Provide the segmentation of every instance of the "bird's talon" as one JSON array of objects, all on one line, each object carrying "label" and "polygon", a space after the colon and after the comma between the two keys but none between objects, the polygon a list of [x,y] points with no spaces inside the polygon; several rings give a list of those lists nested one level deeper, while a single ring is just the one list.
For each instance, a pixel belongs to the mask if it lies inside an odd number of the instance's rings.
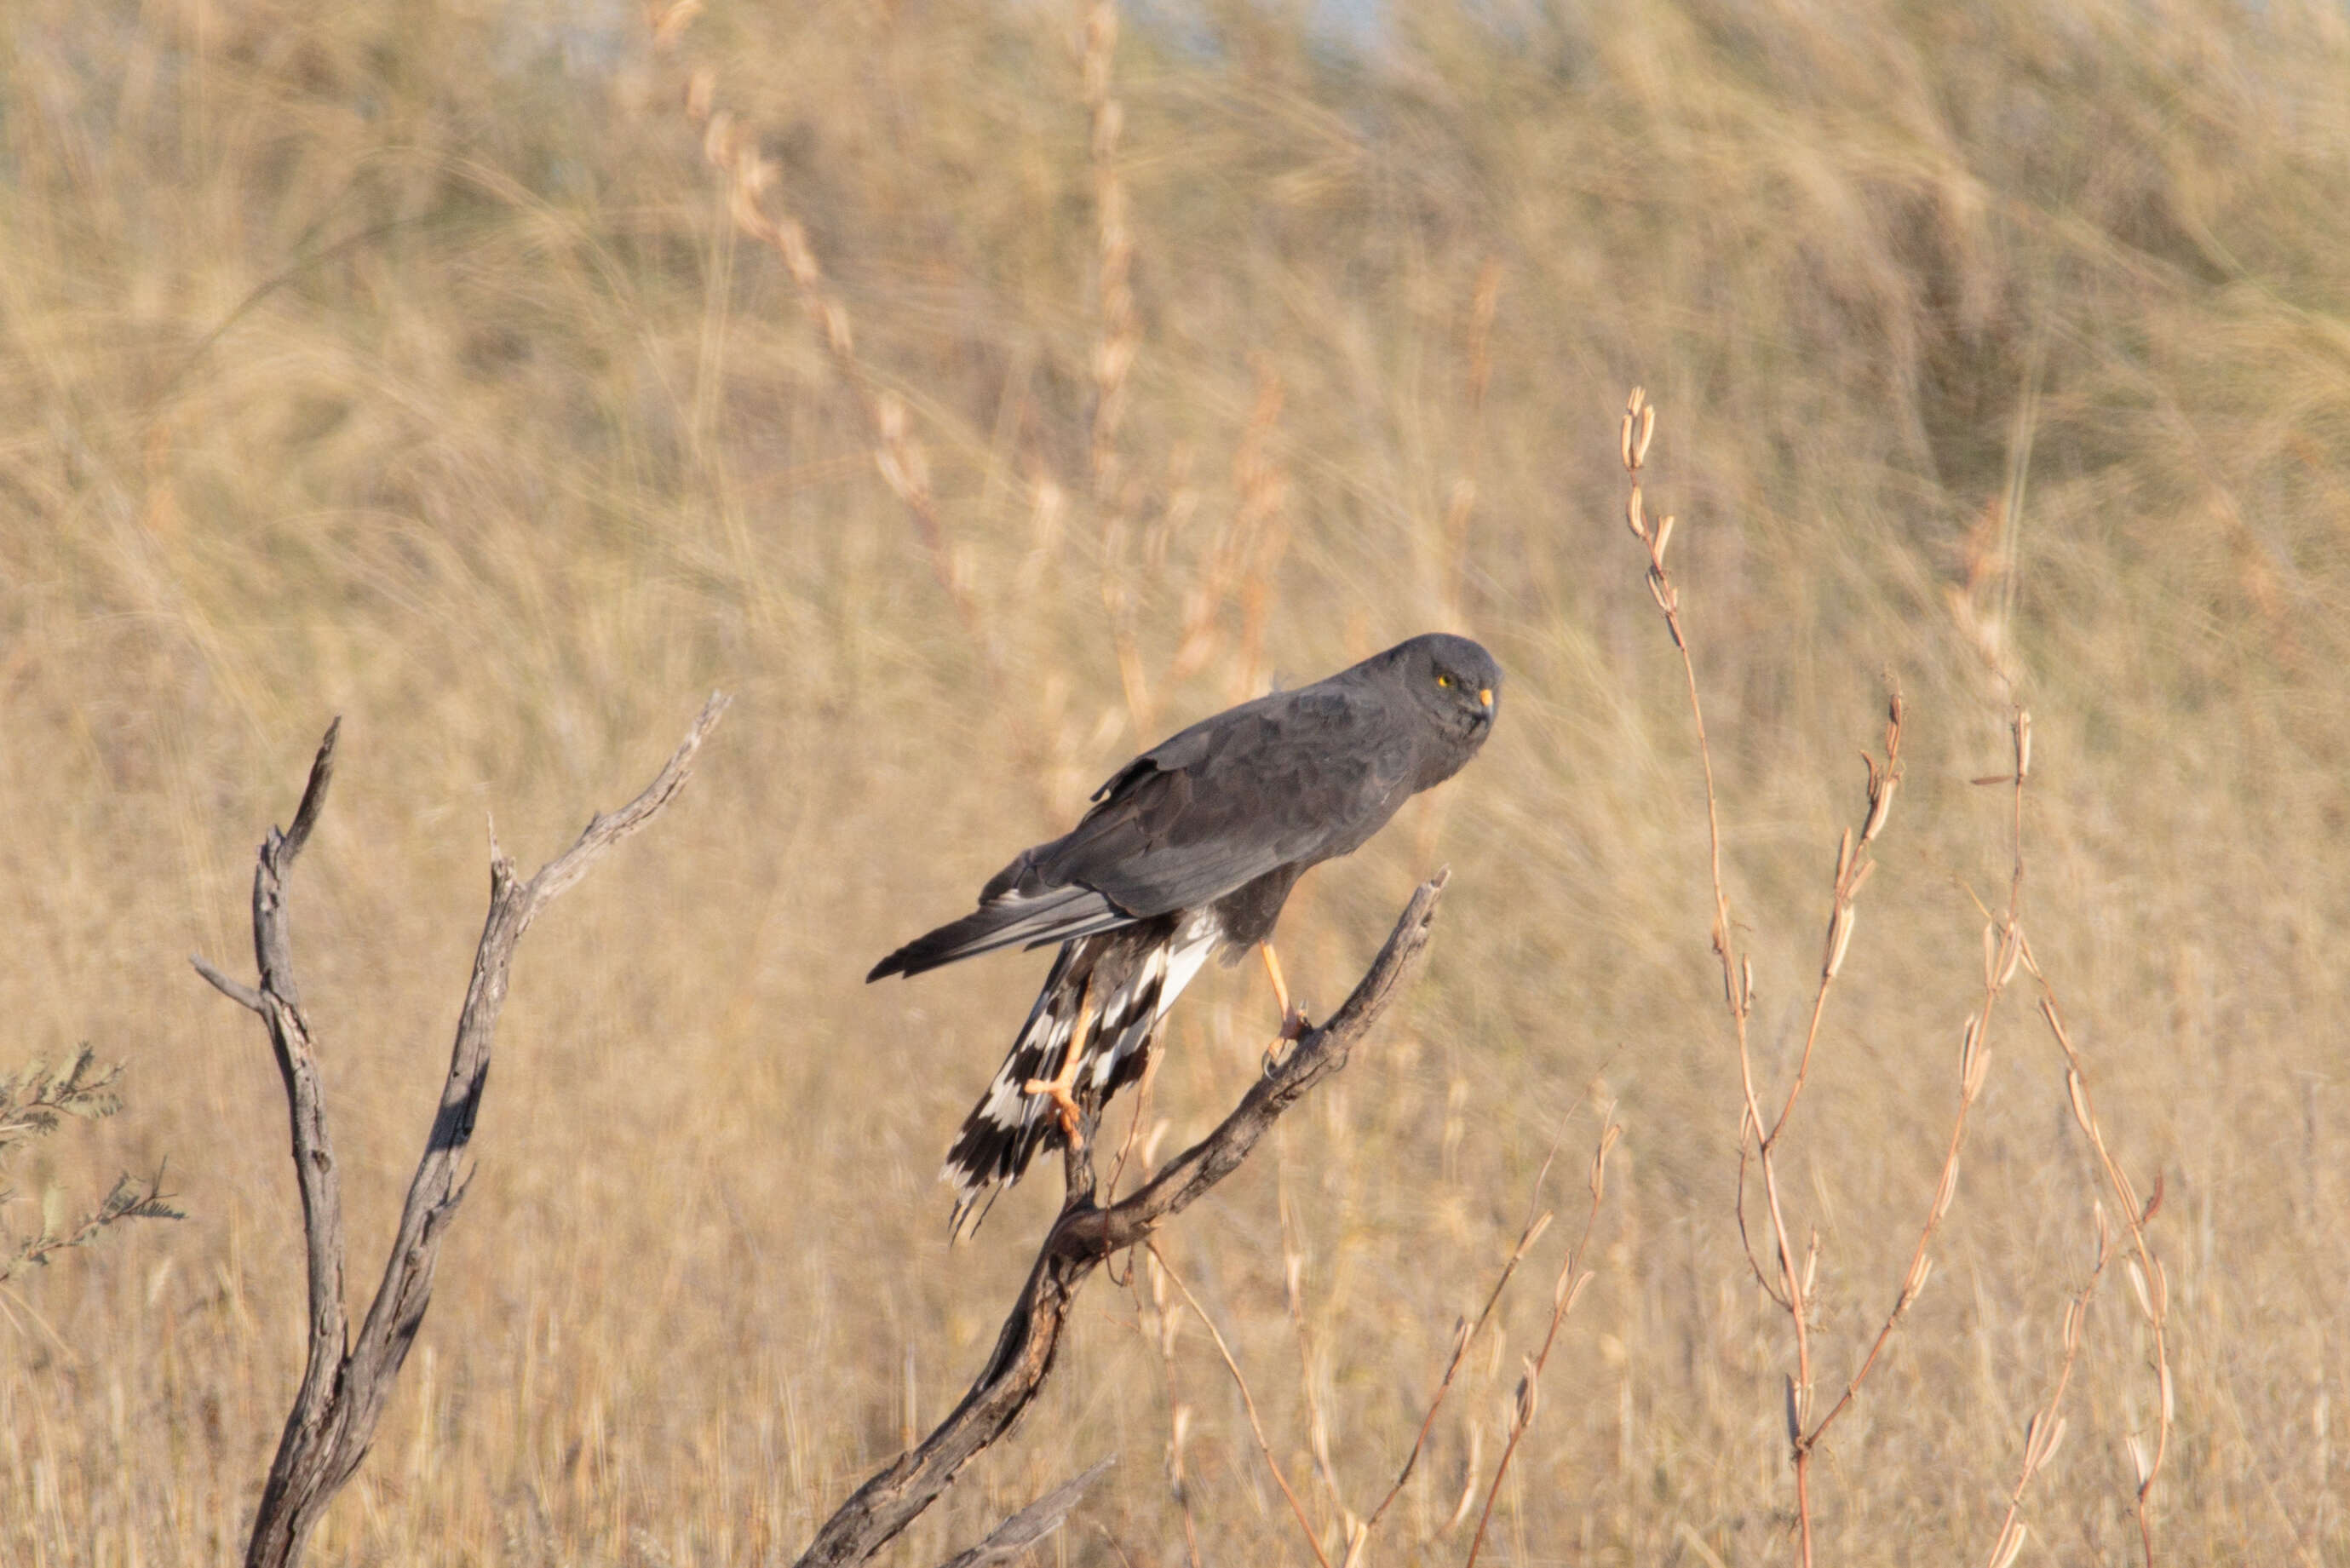
[{"label": "bird's talon", "polygon": [[1032,1078],[1024,1084],[1024,1093],[1032,1096],[1045,1096],[1050,1099],[1056,1120],[1073,1149],[1083,1151],[1084,1138],[1080,1125],[1081,1112],[1065,1082]]}]

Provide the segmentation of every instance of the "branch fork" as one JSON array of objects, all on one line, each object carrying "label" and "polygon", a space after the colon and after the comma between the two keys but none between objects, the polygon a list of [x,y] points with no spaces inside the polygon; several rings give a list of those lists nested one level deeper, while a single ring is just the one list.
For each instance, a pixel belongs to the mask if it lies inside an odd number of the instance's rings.
[{"label": "branch fork", "polygon": [[678,794],[730,699],[713,695],[659,774],[637,798],[613,813],[597,815],[570,848],[525,880],[492,839],[491,898],[436,1114],[406,1198],[380,1282],[353,1342],[345,1302],[345,1235],[339,1178],[312,1027],[301,1002],[292,959],[286,883],[321,815],[335,765],[340,719],[328,725],[290,828],[272,829],[259,850],[252,902],[258,986],[237,981],[200,956],[190,961],[214,988],[260,1018],[268,1033],[287,1097],[293,1157],[303,1209],[307,1268],[308,1343],[304,1375],[268,1475],[246,1552],[247,1568],[282,1568],[297,1561],[324,1510],[361,1463],[429,1303],[440,1244],[468,1189],[458,1165],[475,1127],[515,945],[536,916],[618,842],[650,822]]}]

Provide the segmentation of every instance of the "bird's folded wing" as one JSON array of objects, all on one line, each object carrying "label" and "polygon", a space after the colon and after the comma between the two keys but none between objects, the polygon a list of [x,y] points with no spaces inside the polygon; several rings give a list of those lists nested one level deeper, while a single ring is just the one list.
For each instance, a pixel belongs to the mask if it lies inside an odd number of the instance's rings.
[{"label": "bird's folded wing", "polygon": [[1131,764],[1109,784],[1099,805],[1066,837],[1032,851],[1028,885],[1081,886],[1096,889],[1132,919],[1208,903],[1283,866],[1315,861],[1353,848],[1386,820],[1409,792],[1410,745],[1376,694],[1308,688],[1245,705],[1183,732]]}]

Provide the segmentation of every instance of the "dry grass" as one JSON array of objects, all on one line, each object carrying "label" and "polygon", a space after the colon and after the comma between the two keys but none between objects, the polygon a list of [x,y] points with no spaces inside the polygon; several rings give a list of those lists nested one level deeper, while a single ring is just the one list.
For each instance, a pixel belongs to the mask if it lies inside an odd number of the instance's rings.
[{"label": "dry grass", "polygon": [[[2149,1527],[2161,1562],[2341,1563],[2347,1553],[2338,1240],[2350,1231],[2339,1022],[2350,1000],[2350,41],[2337,6],[1534,7],[1399,4],[1368,57],[1262,7],[711,6],[660,48],[634,12],[23,0],[0,21],[0,839],[13,956],[4,1074],[78,1043],[129,1064],[122,1114],[10,1169],[89,1199],[167,1158],[182,1223],[127,1228],[0,1289],[0,1561],[67,1565],[224,1561],[242,1529],[297,1373],[301,1262],[273,1065],[183,956],[239,959],[252,846],[328,715],[345,714],[336,808],[306,858],[294,914],[326,1054],[356,1252],[380,1246],[429,1114],[483,900],[483,819],[524,859],[562,844],[657,761],[706,691],[741,698],[692,795],[555,914],[521,956],[479,1171],[421,1342],[373,1456],[324,1528],[317,1560],[448,1563],[705,1563],[785,1556],[873,1463],[942,1412],[984,1349],[1054,1196],[1048,1177],[1001,1204],[978,1245],[950,1252],[931,1171],[997,1057],[1035,969],[1014,959],[871,991],[870,958],[963,900],[1140,742],[1268,680],[1303,678],[1448,622],[1473,630],[1512,672],[1489,753],[1372,847],[1309,878],[1284,927],[1293,981],[1329,1005],[1419,873],[1455,867],[1445,925],[1409,1017],[1170,1240],[1183,1282],[1247,1376],[1269,1443],[1326,1552],[1409,1453],[1456,1340],[1514,1252],[1529,1190],[1586,1083],[1611,1058],[1612,1157],[1588,1262],[1596,1272],[1550,1353],[1481,1562],[1784,1562],[1788,1317],[1755,1286],[1737,1224],[1742,1091],[1709,950],[1708,854],[1681,671],[1622,534],[1613,418],[1644,381],[1667,410],[1647,480],[1671,543],[1720,780],[1725,893],[1752,959],[1751,1052],[1765,1085],[1790,1081],[1818,985],[1822,880],[1889,676],[1907,695],[1895,826],[1776,1158],[1798,1233],[1816,1228],[1813,1343],[1837,1390],[1913,1257],[1951,1129],[1950,1068],[2011,873],[2007,723],[2033,713],[2027,956],[2055,1029],[2034,1034],[2012,997],[1934,1268],[1829,1441],[1817,1451],[1814,1531],[1825,1562],[1984,1561],[2019,1477],[2020,1562],[2137,1555],[2132,1444],[2174,1426]],[[1047,1550],[1075,1563],[1311,1561],[1208,1335],[1167,1331],[1173,1299],[1099,1288],[1045,1402],[910,1532],[893,1560],[932,1562],[1111,1449],[1125,1458]],[[1520,1280],[1461,1366],[1368,1560],[1457,1563],[1554,1304]],[[1272,1008],[1253,969],[1204,978],[1150,1094],[1180,1148],[1255,1069]],[[2099,1198],[2139,1276],[2085,1295]],[[2130,1185],[2163,1199],[2151,1275],[2121,1221]],[[2061,1393],[2067,1437],[2052,1457],[2025,1424]],[[1569,1238],[1537,1239],[1523,1277],[1548,1277]]]}]

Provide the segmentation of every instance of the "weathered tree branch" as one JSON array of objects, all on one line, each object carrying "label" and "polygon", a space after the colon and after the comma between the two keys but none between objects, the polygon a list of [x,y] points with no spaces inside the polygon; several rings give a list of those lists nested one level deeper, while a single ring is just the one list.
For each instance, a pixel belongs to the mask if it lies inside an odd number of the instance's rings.
[{"label": "weathered tree branch", "polygon": [[650,820],[676,795],[729,700],[713,695],[659,774],[639,796],[615,813],[594,816],[573,846],[524,881],[492,837],[491,898],[436,1115],[410,1188],[382,1279],[354,1345],[350,1340],[344,1290],[345,1242],[338,1168],[330,1137],[313,1033],[293,975],[286,883],[319,816],[332,775],[339,719],[325,733],[290,830],[273,829],[260,849],[253,898],[254,938],[261,984],[247,988],[198,957],[191,961],[216,989],[260,1016],[267,1029],[286,1088],[307,1255],[309,1334],[307,1366],[262,1496],[246,1555],[247,1568],[282,1568],[296,1561],[319,1516],[360,1464],[429,1303],[440,1243],[467,1189],[457,1165],[475,1126],[515,948],[536,917],[612,846]]},{"label": "weathered tree branch", "polygon": [[982,1542],[948,1561],[941,1568],[980,1568],[1014,1560],[1031,1545],[1058,1530],[1085,1491],[1117,1462],[1114,1456],[1101,1460],[1006,1519]]},{"label": "weathered tree branch", "polygon": [[1340,1069],[1419,967],[1448,874],[1442,871],[1419,888],[1377,958],[1340,1011],[1326,1024],[1304,1035],[1284,1060],[1266,1072],[1214,1132],[1171,1161],[1139,1191],[1106,1209],[1095,1204],[1091,1181],[1077,1179],[1041,1248],[991,1356],[961,1403],[927,1438],[867,1480],[827,1522],[801,1558],[797,1568],[836,1568],[865,1562],[942,1493],[965,1462],[1010,1431],[1049,1376],[1078,1288],[1112,1254],[1139,1244],[1239,1167],[1275,1120],[1315,1085]]}]

